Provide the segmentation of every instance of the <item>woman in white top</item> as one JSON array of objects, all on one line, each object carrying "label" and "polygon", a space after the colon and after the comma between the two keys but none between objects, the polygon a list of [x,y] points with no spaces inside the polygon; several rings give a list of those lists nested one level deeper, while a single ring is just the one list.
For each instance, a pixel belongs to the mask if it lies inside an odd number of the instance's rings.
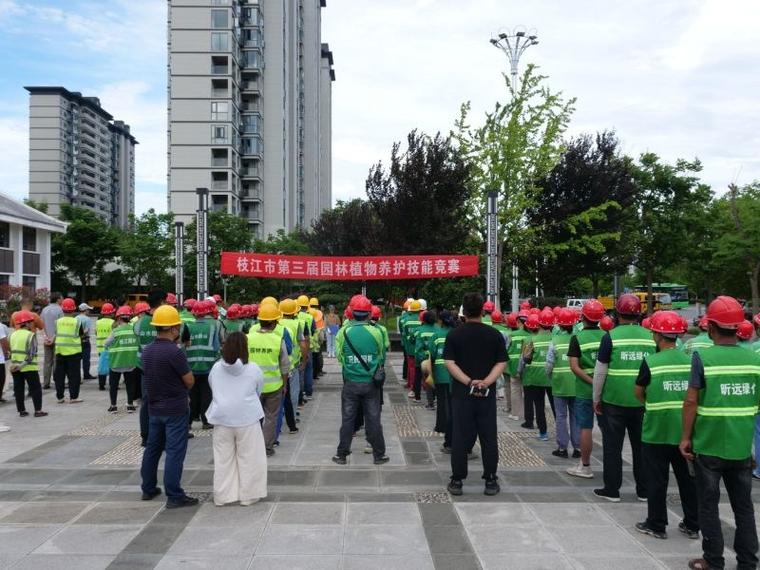
[{"label": "woman in white top", "polygon": [[249,506],[267,495],[267,463],[265,446],[261,425],[264,413],[260,400],[264,379],[262,370],[254,363],[248,363],[247,337],[238,331],[229,335],[222,349],[222,359],[215,363],[209,375],[209,383],[214,397],[206,415],[209,422],[215,426],[213,434],[214,469],[214,502],[218,506],[239,501],[242,506]]}]

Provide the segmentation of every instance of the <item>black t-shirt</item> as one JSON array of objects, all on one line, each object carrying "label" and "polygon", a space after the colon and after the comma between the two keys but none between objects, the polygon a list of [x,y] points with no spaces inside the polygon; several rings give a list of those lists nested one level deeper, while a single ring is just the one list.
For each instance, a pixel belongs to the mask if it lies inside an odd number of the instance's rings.
[{"label": "black t-shirt", "polygon": [[647,387],[651,382],[651,372],[645,359],[641,364],[636,381],[635,380],[636,385],[643,387]]},{"label": "black t-shirt", "polygon": [[608,365],[611,361],[613,344],[610,336],[608,332],[602,337],[597,355],[597,361]]},{"label": "black t-shirt", "polygon": [[[453,360],[469,378],[481,380],[485,379],[497,363],[504,362],[508,360],[504,338],[500,332],[487,324],[472,322],[463,324],[450,332],[446,338],[443,356],[445,360]],[[469,397],[469,388],[456,380],[452,379],[452,397]],[[490,386],[489,397],[495,397],[495,386]]]}]

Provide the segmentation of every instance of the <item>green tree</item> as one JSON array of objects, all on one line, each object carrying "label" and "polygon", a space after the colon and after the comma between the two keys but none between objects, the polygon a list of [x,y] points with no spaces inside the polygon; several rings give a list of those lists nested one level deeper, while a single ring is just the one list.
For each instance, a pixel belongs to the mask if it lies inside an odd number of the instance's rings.
[{"label": "green tree", "polygon": [[119,246],[119,255],[125,274],[139,289],[144,285],[151,287],[164,287],[169,280],[169,271],[174,265],[173,258],[174,250],[173,227],[173,214],[157,214],[155,210],[151,209],[140,217],[130,216],[130,230],[122,233]]},{"label": "green tree", "polygon": [[48,213],[49,204],[45,201],[36,201],[29,198],[25,198],[24,203],[28,206],[37,210],[43,213]]},{"label": "green tree", "polygon": [[365,255],[377,255],[383,253],[382,241],[379,237],[380,225],[377,215],[369,202],[358,198],[347,202],[339,201],[333,209],[323,211],[319,218],[313,222],[311,230],[304,238],[317,255],[336,256]]},{"label": "green tree", "polygon": [[78,280],[81,287],[81,299],[85,301],[87,288],[92,280],[100,277],[106,264],[114,259],[118,253],[118,233],[93,212],[87,209],[64,204],[61,208],[61,219],[69,224],[66,233],[54,235],[52,242],[52,263],[54,270],[64,271]]}]

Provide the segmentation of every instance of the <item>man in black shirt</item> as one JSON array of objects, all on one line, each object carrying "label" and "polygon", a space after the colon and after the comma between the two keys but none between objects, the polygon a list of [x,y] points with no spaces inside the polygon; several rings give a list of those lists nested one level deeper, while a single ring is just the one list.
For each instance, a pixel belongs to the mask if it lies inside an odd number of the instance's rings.
[{"label": "man in black shirt", "polygon": [[466,320],[465,324],[451,331],[447,337],[444,349],[444,359],[448,370],[454,380],[451,391],[453,423],[452,452],[451,456],[452,474],[448,489],[452,495],[462,495],[463,482],[468,473],[467,456],[477,436],[480,441],[483,465],[486,495],[496,495],[500,490],[496,473],[498,463],[496,398],[494,384],[504,371],[507,359],[504,338],[497,330],[481,322],[483,299],[479,293],[470,293],[464,296],[462,307]]}]

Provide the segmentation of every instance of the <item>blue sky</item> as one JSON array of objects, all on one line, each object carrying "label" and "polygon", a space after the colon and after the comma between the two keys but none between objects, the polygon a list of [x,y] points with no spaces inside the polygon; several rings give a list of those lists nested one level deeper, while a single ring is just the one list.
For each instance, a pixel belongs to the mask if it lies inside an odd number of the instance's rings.
[{"label": "blue sky", "polygon": [[[474,122],[504,94],[501,73],[507,68],[503,56],[487,42],[492,35],[520,24],[536,29],[541,43],[528,51],[523,60],[538,64],[552,87],[578,99],[569,134],[615,129],[626,153],[656,152],[667,160],[701,158],[704,167],[702,178],[720,193],[735,178],[741,185],[760,178],[760,41],[760,3],[755,0],[637,0],[628,3],[605,0],[467,0],[329,0],[323,12],[323,38],[334,52],[337,80],[333,85],[333,198],[344,199],[364,196],[364,183],[370,164],[389,156],[391,145],[416,127],[430,134],[450,131],[462,101],[472,101]],[[166,0],[0,0],[0,190],[20,198],[28,193],[28,98],[24,84],[58,84],[99,98],[108,112],[130,124],[139,144],[136,159],[137,212],[166,209]]]}]

